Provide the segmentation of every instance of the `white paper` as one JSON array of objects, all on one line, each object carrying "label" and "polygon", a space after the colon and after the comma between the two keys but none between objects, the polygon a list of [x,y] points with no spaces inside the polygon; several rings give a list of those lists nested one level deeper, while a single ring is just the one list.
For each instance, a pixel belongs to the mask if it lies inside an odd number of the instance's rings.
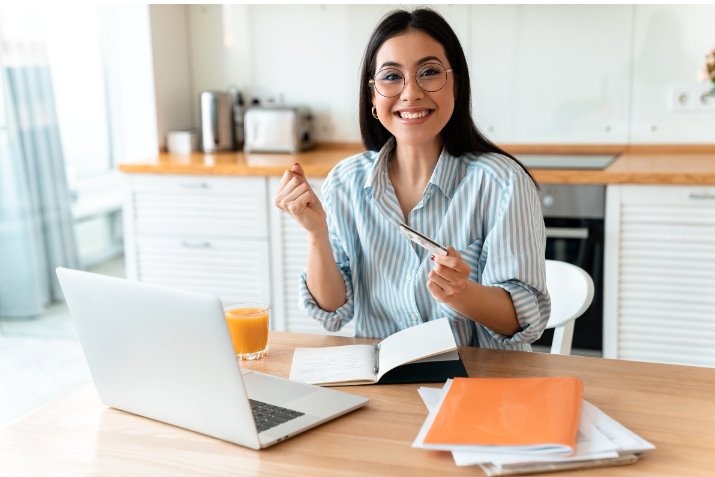
[{"label": "white paper", "polygon": [[437,362],[444,361],[455,361],[460,359],[458,351],[454,350],[449,352],[428,357],[411,362],[414,363]]},{"label": "white paper", "polygon": [[599,458],[613,458],[618,456],[615,444],[602,434],[592,424],[581,420],[575,450],[572,456],[555,456],[524,454],[477,453],[461,451],[452,451],[455,462],[458,466],[465,466],[486,463],[491,463],[499,467],[506,464],[533,462],[556,462],[589,460]]},{"label": "white paper", "polygon": [[599,431],[616,444],[619,453],[629,453],[642,452],[654,449],[654,445],[633,432],[606,414],[594,405],[584,400],[582,406],[582,415],[585,413],[594,424]]},{"label": "white paper", "polygon": [[355,381],[366,382],[375,382],[373,345],[346,345],[341,346],[314,348],[297,348],[294,352],[289,380],[314,384],[329,384]]},{"label": "white paper", "polygon": [[425,393],[432,394],[429,398],[431,408],[428,404],[428,415],[424,422],[413,443],[412,447],[424,448],[424,437],[431,426],[444,399],[453,381],[452,379],[447,379],[442,389],[428,388],[421,388],[417,391],[421,396]]}]

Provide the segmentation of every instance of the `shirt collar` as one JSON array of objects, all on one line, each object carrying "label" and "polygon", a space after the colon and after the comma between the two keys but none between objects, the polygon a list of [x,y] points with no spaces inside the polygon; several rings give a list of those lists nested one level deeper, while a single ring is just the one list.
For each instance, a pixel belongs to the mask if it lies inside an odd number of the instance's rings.
[{"label": "shirt collar", "polygon": [[378,187],[386,180],[388,180],[388,167],[390,155],[395,146],[395,141],[394,137],[390,137],[386,142],[378,153],[378,155],[369,172],[363,188]]},{"label": "shirt collar", "polygon": [[433,184],[441,190],[446,197],[451,198],[456,186],[456,178],[457,170],[459,166],[460,160],[448,153],[444,146],[443,149],[438,160],[429,183]]},{"label": "shirt collar", "polygon": [[[455,183],[457,170],[459,166],[459,159],[449,154],[444,146],[436,165],[429,183],[433,184],[441,190],[445,196],[451,198],[457,183]],[[392,137],[388,139],[379,152],[377,158],[367,176],[364,186],[364,188],[373,187],[373,192],[379,195],[383,192],[389,179],[388,168],[390,156],[395,146],[395,138]]]}]

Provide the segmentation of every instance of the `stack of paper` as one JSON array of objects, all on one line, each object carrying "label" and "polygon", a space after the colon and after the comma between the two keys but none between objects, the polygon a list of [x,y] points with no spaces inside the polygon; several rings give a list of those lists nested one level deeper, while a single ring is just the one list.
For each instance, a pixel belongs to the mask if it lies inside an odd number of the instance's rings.
[{"label": "stack of paper", "polygon": [[[453,404],[461,402],[449,394],[454,382],[449,380],[442,389],[420,387],[419,394],[430,411],[412,446],[420,448],[450,450],[457,466],[480,465],[487,475],[512,475],[611,465],[622,465],[634,462],[638,459],[637,454],[653,449],[653,445],[632,432],[585,400],[577,393],[580,404],[580,413],[577,413],[577,429],[573,446],[551,439],[543,440],[542,445],[518,445],[496,444],[492,435],[489,445],[480,445],[478,441],[493,432],[494,427],[514,430],[516,436],[524,435],[525,416],[538,411],[519,409],[519,402],[531,401],[527,395],[502,396],[497,412],[483,413],[481,425],[469,417],[477,406],[485,407],[484,401],[477,403],[472,395],[470,404],[463,400],[457,408]],[[565,421],[550,424],[544,420],[541,425],[545,429],[537,429],[541,436],[548,435],[556,429],[565,429]],[[450,435],[448,431],[450,423],[459,422],[463,430]],[[457,396],[466,397],[463,382],[456,385]],[[468,445],[465,431],[477,436]],[[505,417],[511,413],[522,414],[518,420]],[[569,415],[574,410],[564,408],[563,416]],[[524,439],[539,438],[533,432]],[[486,378],[465,379],[472,383]],[[432,431],[437,422],[436,433]],[[541,379],[560,379],[556,378],[536,378]],[[515,380],[528,378],[510,378]]]}]

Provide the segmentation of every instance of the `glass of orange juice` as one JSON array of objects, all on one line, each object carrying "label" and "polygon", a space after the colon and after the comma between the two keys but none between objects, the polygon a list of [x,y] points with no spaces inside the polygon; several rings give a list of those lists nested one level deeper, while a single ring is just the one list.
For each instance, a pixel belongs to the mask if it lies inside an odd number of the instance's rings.
[{"label": "glass of orange juice", "polygon": [[269,305],[257,303],[237,303],[224,308],[224,313],[236,355],[243,360],[254,360],[263,357],[267,351],[269,323]]}]

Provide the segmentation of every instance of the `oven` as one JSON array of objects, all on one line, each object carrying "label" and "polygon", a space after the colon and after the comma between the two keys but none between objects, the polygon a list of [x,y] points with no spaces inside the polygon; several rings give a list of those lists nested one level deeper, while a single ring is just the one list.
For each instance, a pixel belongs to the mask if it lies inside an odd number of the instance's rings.
[{"label": "oven", "polygon": [[[605,205],[605,186],[597,185],[542,185],[539,193],[546,227],[546,258],[572,263],[582,268],[592,277],[595,289],[592,303],[582,316],[576,320],[572,347],[578,350],[585,350],[587,354],[602,355],[603,321],[604,229]],[[543,346],[550,346],[554,330],[546,330],[541,338],[533,344]]]}]

